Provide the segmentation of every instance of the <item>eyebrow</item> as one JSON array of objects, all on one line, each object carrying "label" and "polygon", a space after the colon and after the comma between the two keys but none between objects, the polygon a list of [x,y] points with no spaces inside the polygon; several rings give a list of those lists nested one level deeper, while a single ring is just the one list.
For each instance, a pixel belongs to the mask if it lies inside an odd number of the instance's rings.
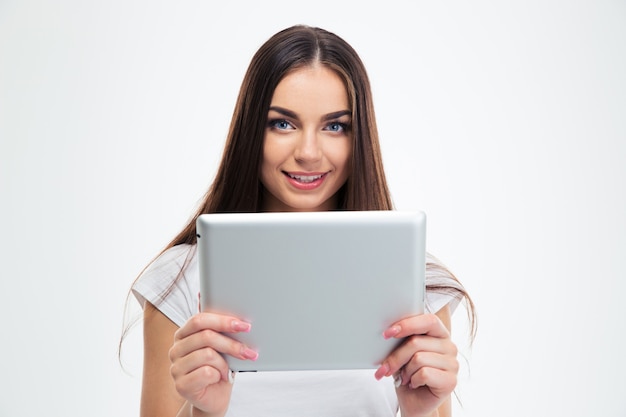
[{"label": "eyebrow", "polygon": [[[277,106],[272,106],[268,109],[280,113],[285,116],[295,119],[299,119],[298,114],[290,110]],[[351,110],[340,110],[342,111],[333,112],[325,115],[321,118],[326,121],[339,118],[345,115],[351,115]]]}]

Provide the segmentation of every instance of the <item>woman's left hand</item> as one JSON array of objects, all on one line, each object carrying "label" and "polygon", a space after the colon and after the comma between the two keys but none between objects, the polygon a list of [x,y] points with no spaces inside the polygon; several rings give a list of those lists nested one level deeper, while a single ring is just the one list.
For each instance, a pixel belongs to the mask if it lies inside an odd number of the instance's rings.
[{"label": "woman's left hand", "polygon": [[[458,351],[456,345],[451,341],[449,329],[436,314],[425,314],[408,318],[397,322],[388,328],[383,334],[385,338],[407,339],[389,355],[375,373],[375,377],[379,379],[393,375],[396,382],[398,399],[402,416],[424,416],[439,415],[435,412],[449,400],[450,395],[456,386],[459,367],[457,356]],[[440,313],[449,323],[449,311],[446,307]]]}]

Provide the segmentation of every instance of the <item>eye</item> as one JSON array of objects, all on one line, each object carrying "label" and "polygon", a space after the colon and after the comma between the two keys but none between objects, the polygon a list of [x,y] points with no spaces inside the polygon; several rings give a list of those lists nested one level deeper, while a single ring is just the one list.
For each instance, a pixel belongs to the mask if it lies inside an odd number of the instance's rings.
[{"label": "eye", "polygon": [[344,132],[348,131],[348,126],[346,123],[336,122],[331,122],[326,126],[324,130],[327,130],[333,132]]},{"label": "eye", "polygon": [[294,128],[292,124],[286,120],[284,119],[271,119],[268,124],[270,128],[276,129],[279,130],[285,130],[292,129]]}]

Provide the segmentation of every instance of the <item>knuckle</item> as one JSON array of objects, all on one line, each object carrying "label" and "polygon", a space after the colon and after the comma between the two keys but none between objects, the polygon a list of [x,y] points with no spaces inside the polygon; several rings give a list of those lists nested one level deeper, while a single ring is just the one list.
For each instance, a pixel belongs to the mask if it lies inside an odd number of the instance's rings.
[{"label": "knuckle", "polygon": [[456,374],[452,374],[450,380],[450,390],[452,391],[456,386],[458,382],[458,378]]},{"label": "knuckle", "polygon": [[416,377],[417,375],[418,379],[422,384],[429,380],[429,379],[431,375],[431,368],[426,367],[422,367],[416,372]]},{"label": "knuckle", "polygon": [[203,319],[202,315],[201,314],[197,314],[193,316],[188,320],[188,324],[192,327],[190,328],[198,328],[202,327]]},{"label": "knuckle", "polygon": [[429,314],[428,313],[427,318],[429,328],[432,328],[439,325],[440,324],[440,320],[438,316],[434,314]]},{"label": "knuckle", "polygon": [[186,387],[184,383],[179,380],[175,380],[174,383],[175,388],[176,390],[179,394],[184,396],[184,395],[186,391]]},{"label": "knuckle", "polygon": [[451,365],[451,369],[455,375],[459,372],[460,368],[460,363],[459,365],[458,359],[457,361],[456,358],[452,361]]},{"label": "knuckle", "polygon": [[414,350],[419,350],[421,346],[421,341],[420,337],[416,336],[412,336],[407,340],[407,344]]},{"label": "knuckle", "polygon": [[188,378],[179,378],[174,380],[174,386],[176,390],[181,396],[185,397],[189,397],[191,394],[194,388],[192,384],[194,383]]},{"label": "knuckle", "polygon": [[425,364],[423,357],[424,356],[422,352],[415,352],[412,357],[411,360],[412,364],[417,368],[419,369],[420,368]]},{"label": "knuckle", "polygon": [[212,368],[208,366],[203,366],[199,368],[199,377],[200,377],[202,381],[207,381],[210,379],[212,372]]},{"label": "knuckle", "polygon": [[170,374],[175,381],[177,380],[179,375],[180,375],[179,368],[180,367],[176,364],[174,363],[170,365],[170,370],[169,368]]},{"label": "knuckle", "polygon": [[214,350],[209,348],[206,348],[202,350],[202,354],[204,363],[210,363],[215,359],[217,354]]},{"label": "knuckle", "polygon": [[175,344],[169,349],[168,353],[169,361],[173,363],[178,357],[179,356],[178,353],[177,345]]},{"label": "knuckle", "polygon": [[427,381],[426,376],[426,370],[424,369],[420,369],[415,372],[414,372],[410,378],[412,388],[415,388],[420,386],[425,385],[426,381]]},{"label": "knuckle", "polygon": [[198,333],[200,339],[203,346],[209,346],[212,344],[215,334],[216,333],[211,330],[207,329],[204,329]]},{"label": "knuckle", "polygon": [[201,368],[201,379],[204,385],[211,385],[219,382],[220,378],[220,374],[218,370],[210,366],[205,366]]},{"label": "knuckle", "polygon": [[443,384],[443,389],[448,392],[452,392],[456,387],[457,383],[457,376],[454,374],[450,374],[448,378],[447,377],[446,382],[447,383]]}]

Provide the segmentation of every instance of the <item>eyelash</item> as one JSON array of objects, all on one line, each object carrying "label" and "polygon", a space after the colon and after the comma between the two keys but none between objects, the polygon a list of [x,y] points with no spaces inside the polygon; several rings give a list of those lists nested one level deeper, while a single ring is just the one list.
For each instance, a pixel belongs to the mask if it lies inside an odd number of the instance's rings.
[{"label": "eyelash", "polygon": [[[328,123],[323,129],[326,130],[337,133],[344,132],[348,132],[351,124],[334,121]],[[270,119],[268,123],[269,128],[280,130],[287,130],[287,128],[280,128],[276,125],[281,124],[285,124],[292,128],[294,127],[292,123],[285,119]],[[332,130],[328,128],[332,126],[339,126],[340,130]]]},{"label": "eyelash", "polygon": [[278,124],[283,123],[288,125],[293,128],[293,125],[288,121],[284,119],[271,119],[270,121],[269,119],[268,126],[271,128],[279,130],[286,130],[285,128],[281,128],[277,127]]},{"label": "eyelash", "polygon": [[325,130],[330,130],[329,127],[335,125],[339,126],[342,129],[339,131],[332,130],[332,132],[338,132],[336,133],[342,132],[344,133],[349,131],[349,124],[335,121],[336,122],[330,122],[325,128]]}]

